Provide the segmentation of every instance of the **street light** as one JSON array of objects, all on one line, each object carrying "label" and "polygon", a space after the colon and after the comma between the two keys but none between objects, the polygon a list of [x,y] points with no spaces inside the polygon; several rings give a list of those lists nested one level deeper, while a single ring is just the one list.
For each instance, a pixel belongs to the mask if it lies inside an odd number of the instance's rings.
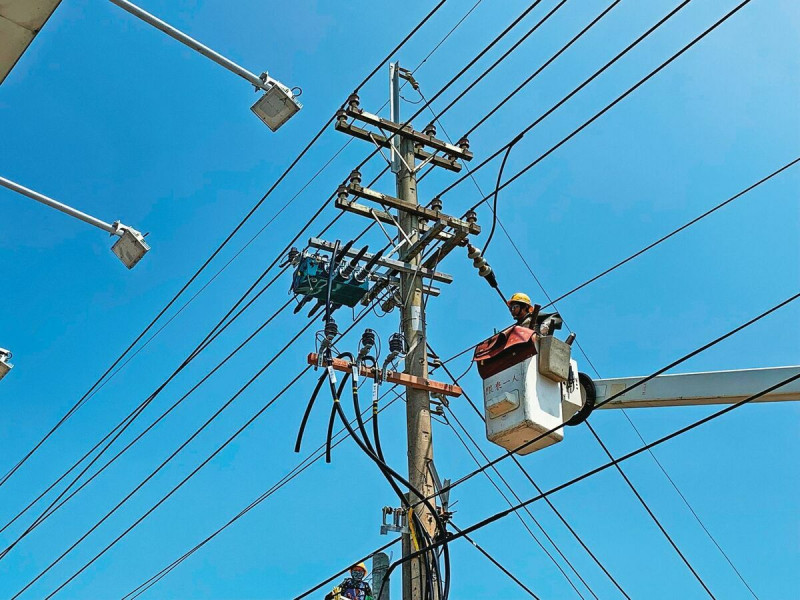
[{"label": "street light", "polygon": [[14,366],[7,361],[12,358],[12,353],[6,349],[0,348],[0,381]]},{"label": "street light", "polygon": [[302,108],[302,104],[297,101],[296,96],[291,89],[264,73],[260,77],[251,72],[158,18],[126,0],[109,0],[114,4],[133,15],[160,30],[173,38],[198,52],[254,85],[257,91],[262,90],[266,93],[250,108],[272,131],[276,131],[287,121]]},{"label": "street light", "polygon": [[128,269],[132,269],[150,249],[149,245],[145,242],[143,235],[138,231],[117,221],[111,224],[105,222],[80,211],[2,177],[0,177],[0,185],[27,197],[49,206],[101,229],[119,238],[112,247],[112,251]]}]

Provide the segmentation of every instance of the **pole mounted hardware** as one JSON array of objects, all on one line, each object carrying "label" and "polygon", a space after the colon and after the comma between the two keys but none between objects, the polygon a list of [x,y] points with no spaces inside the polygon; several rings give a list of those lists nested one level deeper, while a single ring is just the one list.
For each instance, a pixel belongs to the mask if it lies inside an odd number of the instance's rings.
[{"label": "pole mounted hardware", "polygon": [[[408,388],[436,393],[451,397],[460,397],[463,389],[457,385],[445,383],[396,371],[385,371],[384,381],[404,386]],[[351,372],[353,368],[352,363],[346,360],[333,358],[330,366],[336,371],[345,372]],[[372,379],[375,375],[373,367],[360,366],[359,374]],[[313,366],[318,364],[318,353],[310,353],[307,358],[307,363]]]},{"label": "pole mounted hardware", "polygon": [[407,522],[407,509],[400,507],[396,508],[387,506],[382,508],[382,523],[380,529],[380,535],[386,535],[390,532],[396,532],[406,534],[410,534]]},{"label": "pole mounted hardware", "polygon": [[[349,97],[347,106],[337,114],[337,124],[349,117],[372,126],[383,132],[389,132],[397,137],[404,138],[422,147],[427,147],[436,152],[440,152],[446,155],[448,161],[454,163],[458,160],[471,161],[474,154],[469,150],[469,142],[467,138],[463,138],[454,145],[439,139],[432,135],[414,130],[410,125],[406,125],[390,120],[385,119],[377,115],[367,112],[360,108],[360,99],[356,93]],[[449,170],[461,170],[453,168]]]},{"label": "pole mounted hardware", "polygon": [[4,178],[0,176],[0,185],[29,198],[39,202],[109,233],[119,238],[112,246],[112,251],[127,268],[132,269],[151,248],[145,241],[144,235],[135,229],[119,222],[108,223],[55,200],[49,197]]}]

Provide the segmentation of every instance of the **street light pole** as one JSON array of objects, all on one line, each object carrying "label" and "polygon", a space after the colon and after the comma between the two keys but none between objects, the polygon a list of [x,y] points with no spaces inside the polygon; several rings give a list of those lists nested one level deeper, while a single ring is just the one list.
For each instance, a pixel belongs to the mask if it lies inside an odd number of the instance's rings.
[{"label": "street light pole", "polygon": [[163,32],[233,73],[243,78],[258,89],[267,92],[250,109],[271,129],[275,131],[301,109],[302,105],[295,99],[295,94],[287,86],[272,78],[265,72],[259,76],[227,58],[174,27],[130,2],[126,0],[109,0],[114,4],[131,14]]},{"label": "street light pole", "polygon": [[138,231],[117,221],[112,224],[103,221],[42,194],[0,176],[0,185],[36,201],[51,207],[120,238],[112,247],[112,251],[129,269],[136,265],[151,247],[144,241],[144,236]]}]

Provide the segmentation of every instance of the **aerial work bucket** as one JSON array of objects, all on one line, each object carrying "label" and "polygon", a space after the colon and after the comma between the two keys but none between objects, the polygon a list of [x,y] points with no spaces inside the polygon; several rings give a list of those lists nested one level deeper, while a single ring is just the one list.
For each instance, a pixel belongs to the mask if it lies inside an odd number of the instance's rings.
[{"label": "aerial work bucket", "polygon": [[[477,345],[474,356],[483,385],[487,438],[511,452],[564,423],[565,414],[569,416],[582,405],[577,365],[570,357],[570,346],[552,336],[539,336],[532,330],[514,325]],[[563,430],[559,429],[518,450],[517,454],[527,454],[563,440]]]}]

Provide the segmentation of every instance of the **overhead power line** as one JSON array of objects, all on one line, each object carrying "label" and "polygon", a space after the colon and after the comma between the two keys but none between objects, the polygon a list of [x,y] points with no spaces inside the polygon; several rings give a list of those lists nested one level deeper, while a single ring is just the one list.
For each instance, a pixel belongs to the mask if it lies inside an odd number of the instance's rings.
[{"label": "overhead power line", "polygon": [[[175,456],[228,406],[263,374],[266,369],[295,341],[313,324],[313,319],[264,366],[257,372],[211,417],[199,429],[152,472],[122,500],[66,550],[28,583],[11,599],[17,598],[48,572],[95,530],[151,479]],[[48,598],[62,589],[78,576],[160,506],[258,418],[312,367],[307,366],[266,404],[188,475],[131,525],[50,594]],[[341,338],[354,328],[369,312],[368,306],[355,321],[338,336]]]},{"label": "overhead power line", "polygon": [[550,302],[545,307],[550,307],[624,265],[686,229],[750,192],[800,162],[800,157],[792,160],[763,178],[706,211],[648,245],[566,292]]},{"label": "overhead power line", "polygon": [[[58,429],[81,407],[84,402],[102,382],[116,367],[207,267],[253,215],[317,141],[334,120],[335,115],[327,120],[317,133],[285,170],[263,196],[251,209],[207,259],[133,341],[115,360],[89,389],[59,420],[0,480],[1,487],[49,438]],[[356,88],[356,92],[362,88],[379,70],[448,0],[441,0],[429,12],[381,61],[359,84]]]},{"label": "overhead power line", "polygon": [[[452,534],[447,540],[448,543],[482,528],[508,515],[545,497],[572,486],[588,478],[606,470],[619,463],[624,462],[652,448],[662,444],[734,410],[800,378],[800,374],[796,374],[785,379],[766,389],[722,409],[656,440],[597,467],[514,506],[488,517],[457,533]],[[387,572],[387,576],[399,563],[415,558],[417,553],[411,553],[410,555],[392,564]],[[433,546],[437,546],[443,542],[436,541]]]},{"label": "overhead power line", "polygon": [[[591,124],[632,93],[682,55],[735,14],[752,0],[744,0],[673,55],[601,110],[559,142],[500,185],[498,189],[501,190],[508,186]],[[473,206],[473,210],[488,200],[488,195]],[[669,16],[687,4],[690,0],[685,0]],[[485,162],[473,168],[473,173],[485,164]],[[553,109],[528,127],[532,127]],[[448,189],[452,189],[452,184]]]},{"label": "overhead power line", "polygon": [[[307,456],[282,478],[227,522],[174,561],[121,598],[123,600],[132,600],[138,597],[162,579],[218,535],[263,502],[324,457],[326,444],[324,442]],[[347,429],[343,427],[335,435],[336,441],[332,445],[332,449],[345,441],[349,436]],[[380,400],[391,392],[395,392],[395,398],[380,408],[381,413],[401,397],[393,388],[381,395]],[[372,419],[370,406],[361,413],[367,423]],[[352,426],[358,419],[354,418],[351,422]]]},{"label": "overhead power line", "polygon": [[[589,556],[625,598],[631,598],[594,553],[561,513],[549,499],[545,497],[545,502]],[[450,409],[451,415],[465,434],[487,462],[490,460],[459,420],[456,414]],[[529,473],[515,456],[512,456],[512,460],[521,472],[535,488],[541,494],[542,490]],[[485,423],[485,416],[462,387],[462,394],[478,417]],[[446,365],[442,364],[442,367],[454,384],[458,384],[460,378],[455,378]],[[521,501],[516,492],[511,492],[517,500]],[[510,484],[505,484],[511,489]],[[499,474],[498,470],[492,469]]]},{"label": "overhead power line", "polygon": [[[595,409],[603,406],[615,400],[624,394],[645,384],[658,376],[707,350],[768,316],[800,298],[800,293],[797,293],[770,308],[709,342],[690,352],[643,378],[628,386],[595,405]],[[440,490],[437,495],[444,493],[463,483],[496,464],[545,437],[564,428],[563,424],[556,426],[514,449],[507,451],[484,465],[480,468],[470,472]]]},{"label": "overhead power line", "polygon": [[[551,561],[580,598],[584,598],[580,591],[563,568],[536,536],[521,514],[517,511],[516,516],[523,527]],[[569,567],[596,600],[599,598],[571,562],[551,537],[547,533],[542,525],[532,512],[526,508],[525,511],[529,517],[539,528]],[[445,422],[477,466],[481,464],[466,442],[451,423],[449,418],[445,414]],[[460,428],[468,437],[478,451],[484,456],[484,460],[490,460],[472,438],[451,409],[447,407],[451,417],[456,421]],[[483,472],[487,479],[510,507],[514,505],[501,488],[487,472]],[[522,500],[496,467],[494,472],[518,502]]]}]

